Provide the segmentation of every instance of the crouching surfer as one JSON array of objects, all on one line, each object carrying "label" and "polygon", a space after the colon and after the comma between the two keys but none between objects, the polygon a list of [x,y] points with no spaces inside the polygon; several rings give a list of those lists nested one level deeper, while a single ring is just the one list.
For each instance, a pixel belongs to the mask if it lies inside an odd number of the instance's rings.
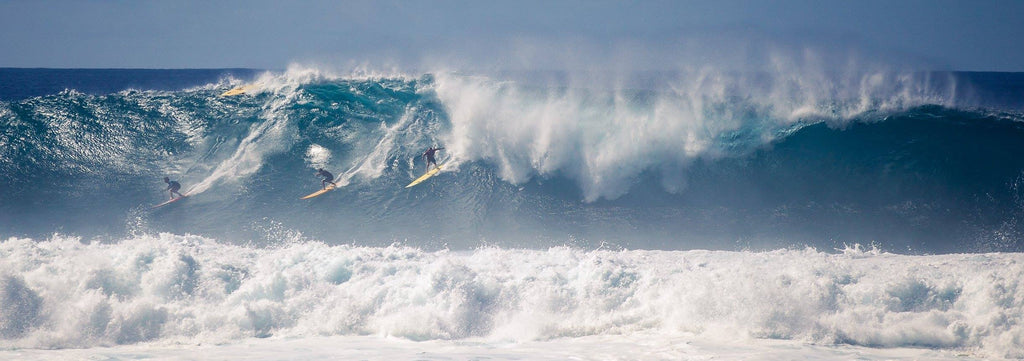
[{"label": "crouching surfer", "polygon": [[316,174],[317,176],[321,176],[325,178],[322,181],[322,189],[326,189],[326,184],[328,183],[332,184],[336,189],[337,185],[337,184],[333,182],[334,178],[333,174],[327,171],[322,168],[318,168],[318,172]]},{"label": "crouching surfer", "polygon": [[171,181],[168,177],[164,177],[164,182],[168,184],[168,186],[165,190],[169,191],[171,200],[175,199],[174,195],[177,194],[179,198],[184,196],[179,192],[181,187],[180,183],[176,181]]}]

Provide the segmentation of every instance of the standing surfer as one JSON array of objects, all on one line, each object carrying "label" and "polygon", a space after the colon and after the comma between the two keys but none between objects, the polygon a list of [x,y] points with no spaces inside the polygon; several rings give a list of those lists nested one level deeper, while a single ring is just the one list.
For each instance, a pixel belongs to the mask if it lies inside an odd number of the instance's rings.
[{"label": "standing surfer", "polygon": [[175,199],[174,195],[176,194],[180,197],[185,197],[177,191],[181,188],[181,184],[176,181],[171,181],[168,176],[163,179],[169,186],[164,190],[168,190],[170,193],[170,198],[171,200]]},{"label": "standing surfer", "polygon": [[439,150],[445,149],[443,147],[435,148],[432,146],[424,152],[422,157],[426,160],[428,171],[432,163],[436,168],[437,165],[435,157],[435,153]]},{"label": "standing surfer", "polygon": [[333,182],[334,177],[331,173],[327,171],[322,168],[318,168],[318,172],[316,174],[317,176],[321,176],[325,178],[322,181],[322,189],[326,189],[326,184],[329,183],[333,185],[335,188],[338,185]]}]

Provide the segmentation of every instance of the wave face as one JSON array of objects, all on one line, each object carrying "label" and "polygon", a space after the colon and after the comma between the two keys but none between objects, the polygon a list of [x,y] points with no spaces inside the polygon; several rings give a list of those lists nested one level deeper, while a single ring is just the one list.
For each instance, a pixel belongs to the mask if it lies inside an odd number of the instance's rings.
[{"label": "wave face", "polygon": [[158,235],[129,238],[116,244],[84,243],[78,238],[58,236],[43,240],[9,238],[0,244],[0,348],[81,348],[150,342],[166,344],[216,344],[254,337],[302,338],[329,335],[378,335],[422,341],[474,339],[497,342],[563,339],[599,335],[634,337],[657,341],[682,334],[737,343],[746,338],[785,339],[816,343],[876,347],[918,347],[965,351],[980,357],[1024,358],[1022,338],[1024,259],[1021,254],[1007,253],[908,256],[849,248],[839,253],[823,253],[811,249],[764,252],[698,251],[618,251],[557,247],[544,250],[517,250],[486,247],[471,251],[424,252],[421,248],[332,246],[316,242],[295,242],[268,248],[231,245],[197,236]]},{"label": "wave face", "polygon": [[[160,232],[205,235],[225,242],[267,244],[296,239],[374,246],[399,242],[426,249],[466,249],[485,244],[532,248],[566,244],[655,249],[757,249],[807,245],[828,249],[859,241],[899,252],[1021,251],[1021,230],[1024,135],[1019,102],[1024,80],[1019,74],[956,73],[760,74],[746,75],[701,71],[647,74],[614,81],[590,81],[595,77],[526,75],[493,77],[440,73],[417,76],[335,76],[315,69],[293,68],[281,73],[266,72],[253,78],[245,96],[217,97],[242,82],[232,78],[181,90],[125,90],[104,95],[70,91],[0,102],[0,225],[5,235],[44,239],[55,233],[110,240]],[[422,185],[407,190],[402,187],[425,170],[418,155],[430,145],[443,146],[444,172]],[[316,167],[332,170],[342,188],[312,200],[297,199],[319,188]],[[163,176],[180,181],[193,197],[160,209],[149,208],[167,198]]]}]

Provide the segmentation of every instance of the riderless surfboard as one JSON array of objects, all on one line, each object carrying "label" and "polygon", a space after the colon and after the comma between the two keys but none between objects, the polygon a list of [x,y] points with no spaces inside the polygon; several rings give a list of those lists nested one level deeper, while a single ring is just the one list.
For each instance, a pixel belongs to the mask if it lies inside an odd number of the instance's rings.
[{"label": "riderless surfboard", "polygon": [[249,84],[251,85],[245,85],[236,87],[225,92],[219,95],[221,97],[240,95],[253,88],[253,85]]}]

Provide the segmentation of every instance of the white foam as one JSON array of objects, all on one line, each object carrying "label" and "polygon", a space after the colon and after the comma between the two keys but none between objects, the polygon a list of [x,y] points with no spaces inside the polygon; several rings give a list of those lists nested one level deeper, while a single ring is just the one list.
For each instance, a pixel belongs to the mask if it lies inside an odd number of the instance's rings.
[{"label": "white foam", "polygon": [[592,337],[685,337],[715,343],[731,340],[785,340],[799,343],[877,347],[919,347],[997,357],[1023,357],[1024,254],[995,254],[907,256],[852,249],[836,254],[807,249],[754,252],[584,250],[564,247],[541,250],[486,248],[464,252],[426,252],[415,248],[331,246],[322,243],[294,241],[266,249],[224,245],[203,237],[163,234],[126,239],[116,244],[84,244],[75,238],[58,236],[42,241],[12,238],[0,243],[0,273],[3,309],[21,311],[0,313],[1,348],[14,349],[93,347],[144,342],[183,344],[214,344],[266,337],[303,338],[318,336],[382,336],[419,341],[474,340],[490,343],[528,343]]},{"label": "white foam", "polygon": [[311,144],[307,149],[305,156],[306,158],[306,163],[315,169],[326,167],[331,158],[331,151],[317,144]]},{"label": "white foam", "polygon": [[0,358],[21,360],[88,359],[121,360],[154,359],[167,360],[327,360],[550,360],[764,360],[892,360],[898,359],[917,360],[981,360],[980,356],[955,352],[914,348],[870,348],[851,346],[824,346],[784,340],[737,340],[712,342],[693,337],[666,337],[656,334],[627,336],[591,336],[540,341],[511,342],[495,342],[478,339],[458,341],[411,341],[397,338],[373,336],[346,336],[250,339],[222,344],[149,344],[129,345],[106,348],[52,350],[0,350]]}]

